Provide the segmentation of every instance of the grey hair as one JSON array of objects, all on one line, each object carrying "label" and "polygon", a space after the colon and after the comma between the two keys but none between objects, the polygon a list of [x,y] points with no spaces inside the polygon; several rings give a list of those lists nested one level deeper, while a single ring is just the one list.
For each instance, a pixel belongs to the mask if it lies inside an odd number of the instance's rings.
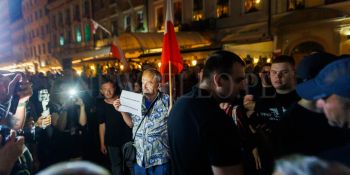
[{"label": "grey hair", "polygon": [[75,175],[73,174],[80,175],[110,175],[110,173],[104,168],[90,162],[84,161],[75,161],[71,162],[64,162],[56,164],[53,165],[39,172],[37,175]]},{"label": "grey hair", "polygon": [[153,68],[147,68],[149,69],[145,69],[143,72],[143,73],[147,72],[153,75],[155,80],[159,83],[161,82],[162,78],[162,77],[159,71]]}]

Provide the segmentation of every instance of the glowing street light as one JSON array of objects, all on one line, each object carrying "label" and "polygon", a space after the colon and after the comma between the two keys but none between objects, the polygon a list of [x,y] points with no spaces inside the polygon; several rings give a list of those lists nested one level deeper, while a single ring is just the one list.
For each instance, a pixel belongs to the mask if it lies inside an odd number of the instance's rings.
[{"label": "glowing street light", "polygon": [[193,65],[191,66],[196,66],[197,64],[197,60],[192,60],[191,64]]}]

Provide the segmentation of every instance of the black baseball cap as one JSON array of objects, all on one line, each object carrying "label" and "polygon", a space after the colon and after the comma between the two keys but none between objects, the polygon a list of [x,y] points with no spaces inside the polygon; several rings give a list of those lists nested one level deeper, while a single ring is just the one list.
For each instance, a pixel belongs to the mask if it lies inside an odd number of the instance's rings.
[{"label": "black baseball cap", "polygon": [[334,55],[328,53],[322,52],[317,52],[310,55],[304,57],[298,65],[298,66],[296,70],[296,75],[298,79],[303,80],[308,80],[314,78],[325,66],[334,61],[338,58]]}]

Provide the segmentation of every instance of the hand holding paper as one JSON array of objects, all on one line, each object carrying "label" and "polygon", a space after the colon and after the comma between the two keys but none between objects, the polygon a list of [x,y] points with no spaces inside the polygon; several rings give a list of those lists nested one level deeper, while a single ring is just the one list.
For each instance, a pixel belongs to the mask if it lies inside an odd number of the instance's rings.
[{"label": "hand holding paper", "polygon": [[[143,95],[141,94],[136,93],[128,91],[123,90],[120,97],[120,106],[118,107],[118,111],[123,112],[125,112],[140,116],[142,116],[141,108]],[[115,107],[117,106],[115,105],[114,105]]]}]

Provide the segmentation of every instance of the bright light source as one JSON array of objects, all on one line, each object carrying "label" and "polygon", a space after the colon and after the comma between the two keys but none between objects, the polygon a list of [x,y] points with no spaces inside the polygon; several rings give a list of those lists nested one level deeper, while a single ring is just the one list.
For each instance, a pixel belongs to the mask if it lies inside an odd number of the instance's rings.
[{"label": "bright light source", "polygon": [[259,62],[259,58],[254,58],[253,62],[255,63],[253,64],[257,64]]},{"label": "bright light source", "polygon": [[141,69],[142,68],[141,65],[138,65],[138,68]]},{"label": "bright light source", "polygon": [[193,65],[191,66],[196,66],[197,64],[197,60],[192,60],[191,64]]},{"label": "bright light source", "polygon": [[76,71],[79,76],[81,76],[82,72],[81,70],[78,70]]},{"label": "bright light source", "polygon": [[94,65],[92,65],[91,64],[90,69],[95,70],[96,69]]},{"label": "bright light source", "polygon": [[122,65],[120,65],[120,70],[124,70],[124,66]]},{"label": "bright light source", "polygon": [[161,66],[161,62],[159,62],[158,65],[159,69]]},{"label": "bright light source", "polygon": [[256,4],[260,4],[261,0],[256,0],[256,2],[255,0]]},{"label": "bright light source", "polygon": [[71,90],[70,88],[68,92],[69,96],[69,97],[73,97],[76,96],[77,92],[78,92],[75,88],[71,88]]},{"label": "bright light source", "polygon": [[268,58],[266,62],[269,63],[271,63],[271,58]]}]

